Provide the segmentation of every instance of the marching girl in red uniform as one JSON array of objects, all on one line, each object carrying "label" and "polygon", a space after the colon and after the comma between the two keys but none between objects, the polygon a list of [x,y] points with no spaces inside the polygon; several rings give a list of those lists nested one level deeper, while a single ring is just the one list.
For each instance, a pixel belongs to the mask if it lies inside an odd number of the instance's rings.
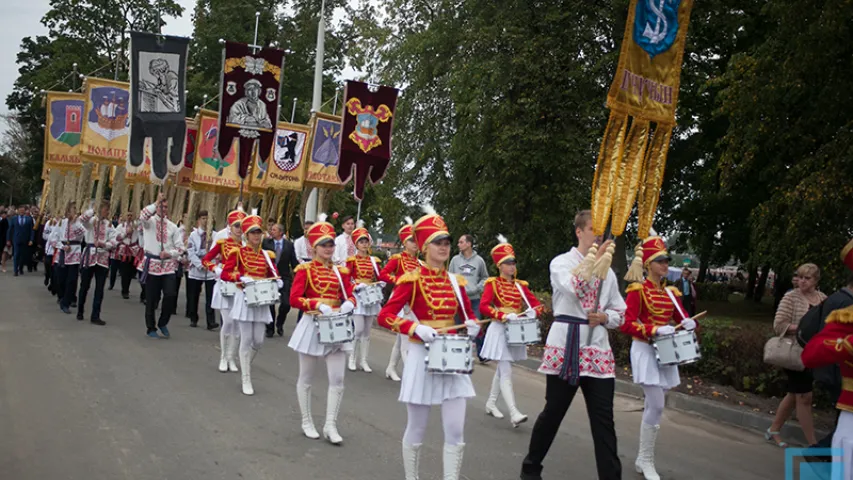
[{"label": "marching girl in red uniform", "polygon": [[[464,424],[467,398],[476,396],[469,375],[444,375],[427,371],[425,361],[427,350],[424,344],[435,340],[438,328],[455,326],[455,315],[468,319],[475,318],[470,302],[464,290],[465,278],[447,273],[445,266],[450,254],[450,235],[443,219],[435,214],[428,214],[414,223],[413,232],[419,248],[425,255],[426,263],[398,278],[392,296],[380,312],[378,321],[380,325],[393,331],[407,335],[410,343],[404,369],[399,400],[407,405],[408,422],[402,442],[403,460],[406,480],[418,479],[419,456],[432,405],[441,405],[442,421],[444,432],[443,467],[445,480],[459,480],[464,449]],[[465,325],[471,338],[476,337],[480,327],[474,320],[466,320]],[[402,317],[398,314],[407,304],[417,320]],[[455,334],[457,330],[451,329],[447,334]]]},{"label": "marching girl in red uniform", "polygon": [[352,351],[352,342],[340,344],[321,344],[314,318],[317,312],[325,316],[334,312],[349,313],[354,310],[356,302],[352,293],[352,285],[348,268],[334,266],[332,259],[335,249],[335,228],[325,221],[325,214],[321,214],[318,222],[311,225],[305,235],[314,255],[311,262],[301,264],[296,269],[290,295],[290,305],[304,312],[291,337],[288,346],[299,353],[299,377],[297,383],[297,391],[302,420],[302,431],[308,438],[317,439],[319,435],[314,426],[311,410],[311,388],[316,364],[325,359],[329,383],[325,424],[323,430],[324,437],[333,444],[341,444],[343,440],[338,432],[336,423],[343,396],[347,353]]},{"label": "marching girl in red uniform", "polygon": [[[368,285],[379,281],[379,259],[370,255],[371,238],[367,229],[362,226],[360,221],[359,227],[354,230],[351,235],[357,250],[357,254],[347,259],[347,267],[351,274],[354,285],[353,291],[357,292]],[[358,302],[353,313],[353,318],[355,329],[355,338],[353,342],[353,351],[349,354],[349,371],[355,371],[358,364],[365,373],[373,372],[367,361],[369,352],[370,336],[372,325],[381,308],[381,302],[369,305]],[[384,289],[385,282],[379,282]]]},{"label": "marching girl in red uniform", "polygon": [[696,329],[696,322],[687,316],[681,303],[679,290],[674,287],[664,287],[663,283],[668,273],[670,258],[663,240],[657,236],[653,236],[642,242],[642,263],[636,257],[628,274],[632,280],[640,280],[639,267],[645,268],[647,276],[644,282],[633,283],[627,288],[625,321],[620,329],[634,339],[631,349],[631,363],[634,382],[642,386],[645,396],[645,402],[640,433],[639,451],[635,464],[638,473],[642,473],[647,480],[659,480],[654,464],[655,456],[655,445],[664,408],[664,395],[667,390],[679,385],[680,379],[677,365],[659,366],[650,340],[658,336],[674,334],[676,330],[672,323],[678,323],[687,330]]},{"label": "marching girl in red uniform", "polygon": [[262,228],[263,220],[258,215],[250,215],[241,222],[241,228],[246,240],[246,245],[229,255],[222,269],[221,278],[226,281],[238,283],[237,292],[234,296],[230,313],[231,318],[236,324],[240,333],[239,358],[241,370],[242,390],[245,395],[254,395],[251,378],[251,364],[259,351],[264,341],[266,325],[273,321],[269,306],[249,306],[244,297],[244,287],[258,280],[276,278],[277,288],[281,289],[283,285],[272,259],[274,254],[260,248],[264,233]]},{"label": "marching girl in red uniform", "polygon": [[239,342],[239,332],[231,317],[230,313],[233,306],[233,296],[226,296],[222,295],[223,282],[228,282],[221,277],[223,266],[230,257],[238,252],[243,245],[241,224],[247,215],[239,205],[238,209],[228,214],[227,218],[228,226],[214,235],[214,245],[203,258],[202,262],[203,266],[216,273],[218,280],[214,286],[213,295],[211,306],[220,312],[221,320],[220,336],[221,356],[219,366],[219,372],[237,372],[236,355]]},{"label": "marching girl in red uniform", "polygon": [[529,418],[518,410],[515,402],[511,376],[512,372],[511,362],[527,359],[526,345],[508,345],[504,322],[513,321],[523,318],[535,318],[542,313],[542,306],[528,288],[528,283],[517,279],[516,256],[513,248],[504,237],[499,236],[499,244],[492,249],[491,256],[501,275],[487,279],[480,303],[480,307],[485,316],[494,320],[487,330],[480,356],[498,362],[491,389],[486,405],[486,413],[497,418],[503,418],[503,414],[498,410],[496,403],[499,391],[510,411],[511,422],[515,428]]},{"label": "marching girl in red uniform", "polygon": [[[380,280],[387,283],[396,284],[397,279],[401,277],[407,272],[417,269],[421,264],[418,258],[419,251],[418,246],[413,236],[412,220],[406,216],[406,223],[397,233],[404,248],[403,252],[393,255],[380,273]],[[406,358],[408,339],[405,335],[400,334],[395,341],[386,371],[386,378],[399,382],[400,378],[396,371],[398,360]],[[407,306],[399,315],[414,320]]]}]

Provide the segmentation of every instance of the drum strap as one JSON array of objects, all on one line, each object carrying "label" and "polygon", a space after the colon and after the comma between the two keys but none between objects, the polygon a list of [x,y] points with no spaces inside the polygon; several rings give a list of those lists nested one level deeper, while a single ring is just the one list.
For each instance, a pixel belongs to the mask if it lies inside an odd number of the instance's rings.
[{"label": "drum strap", "polygon": [[263,253],[265,259],[267,264],[272,272],[277,272],[276,269],[270,259],[266,250],[261,249],[260,251]]},{"label": "drum strap", "polygon": [[469,319],[466,312],[461,294],[460,288],[456,277],[454,273],[447,272],[448,277],[453,289],[459,303],[459,307],[461,308],[465,322],[467,322]]},{"label": "drum strap", "polygon": [[376,275],[377,280],[379,280],[380,272],[377,265],[375,260],[374,257],[371,256],[369,257]]},{"label": "drum strap", "polygon": [[333,270],[338,280],[341,287],[341,295],[344,301],[346,301],[347,300],[346,295],[346,291],[342,277],[336,265],[332,265]]},{"label": "drum strap", "polygon": [[671,300],[677,311],[678,311],[682,318],[682,320],[689,318],[682,309],[680,305],[672,293],[669,289],[665,288],[665,290]]},{"label": "drum strap", "polygon": [[579,329],[580,325],[589,325],[588,319],[566,315],[555,315],[554,322],[567,324],[567,332],[563,363],[559,375],[560,378],[566,381],[571,385],[578,385],[579,381],[579,373],[580,343]]},{"label": "drum strap", "polygon": [[514,282],[514,283],[516,287],[519,292],[522,299],[527,306],[529,310],[533,310],[533,308],[529,302],[521,286],[518,282]]}]

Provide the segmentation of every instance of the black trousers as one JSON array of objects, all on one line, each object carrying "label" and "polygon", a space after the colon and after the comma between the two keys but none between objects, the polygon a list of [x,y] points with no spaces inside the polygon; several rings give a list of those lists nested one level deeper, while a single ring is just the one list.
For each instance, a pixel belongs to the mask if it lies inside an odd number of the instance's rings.
[{"label": "black trousers", "polygon": [[64,308],[70,308],[71,303],[74,303],[77,291],[77,287],[79,272],[79,264],[67,265],[63,268],[60,269],[60,283],[62,287],[63,294],[59,305]]},{"label": "black trousers", "polygon": [[215,313],[211,305],[215,280],[199,280],[187,278],[187,312],[192,324],[197,324],[199,319],[198,309],[198,305],[201,292],[203,285],[205,292],[205,304],[204,308],[206,317],[206,321],[208,328],[214,328],[217,326],[215,317]]},{"label": "black trousers", "polygon": [[78,301],[77,315],[78,319],[83,319],[85,311],[85,306],[92,279],[95,278],[95,288],[92,309],[91,320],[99,320],[104,293],[104,289],[109,268],[101,266],[93,266],[81,270],[81,274],[80,289]]},{"label": "black trousers", "polygon": [[44,285],[48,287],[48,290],[52,293],[54,288],[53,281],[52,263],[53,259],[53,255],[46,255],[44,259],[45,275]]},{"label": "black trousers", "polygon": [[175,295],[175,300],[172,305],[171,315],[177,315],[177,297],[181,288],[182,280],[186,274],[180,267],[175,275],[176,282]]},{"label": "black trousers", "polygon": [[598,476],[600,480],[621,480],[622,469],[617,450],[617,441],[613,413],[613,402],[615,390],[615,379],[602,379],[580,376],[579,385],[573,386],[556,375],[547,375],[546,390],[546,405],[534,424],[528,453],[523,462],[522,475],[529,475],[532,479],[541,474],[543,461],[549,450],[564,418],[578,389],[582,390],[587,409],[593,440]]},{"label": "black trousers", "polygon": [[[177,280],[175,274],[155,275],[148,274],[145,285],[145,317],[147,333],[153,332],[160,328],[167,326],[175,306],[177,295]],[[162,296],[163,300],[163,304],[160,312],[159,321],[155,325],[155,312]]]},{"label": "black trousers", "polygon": [[117,275],[120,269],[121,261],[117,259],[111,258],[109,261],[109,288],[111,291],[114,287],[117,279]]},{"label": "black trousers", "polygon": [[695,311],[695,299],[691,296],[682,296],[682,303],[685,309],[685,313],[689,316],[693,316],[696,312]]},{"label": "black trousers", "polygon": [[119,271],[121,279],[121,292],[122,296],[128,296],[131,283],[137,276],[137,271],[134,266],[133,261],[129,260],[130,261],[121,261],[119,264]]},{"label": "black trousers", "polygon": [[271,315],[275,320],[274,322],[266,325],[266,333],[271,334],[274,332],[273,323],[277,329],[282,329],[287,316],[291,308],[289,300],[291,285],[292,280],[286,279],[282,279],[284,284],[282,288],[279,290],[280,294],[281,302],[279,306],[278,314],[276,315],[275,305],[270,306]]},{"label": "black trousers", "polygon": [[19,244],[14,242],[13,247],[13,261],[14,273],[19,274],[17,273],[23,274],[25,266],[29,264],[30,260],[28,259],[29,249],[26,243]]}]

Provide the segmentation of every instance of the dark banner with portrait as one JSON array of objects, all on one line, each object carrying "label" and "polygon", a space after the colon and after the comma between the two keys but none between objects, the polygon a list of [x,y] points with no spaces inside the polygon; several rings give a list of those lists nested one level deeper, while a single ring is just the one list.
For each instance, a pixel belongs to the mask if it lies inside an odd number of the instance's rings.
[{"label": "dark banner with portrait", "polygon": [[217,149],[221,157],[227,156],[235,139],[239,141],[238,172],[240,179],[245,179],[252,159],[254,144],[258,142],[258,155],[262,158],[269,158],[275,137],[275,128],[278,119],[280,89],[284,58],[283,50],[265,48],[256,50],[245,44],[226,42],[223,54],[223,64],[220,97],[219,128]]},{"label": "dark banner with portrait", "polygon": [[151,137],[151,181],[163,182],[168,174],[178,172],[183,166],[186,133],[185,98],[186,67],[189,38],[153,34],[144,32],[131,32],[130,102],[131,106],[131,122],[127,171],[134,172],[144,167],[144,140]]},{"label": "dark banner with portrait", "polygon": [[391,137],[393,126],[393,118],[399,89],[385,86],[373,86],[359,81],[347,81],[344,96],[345,102],[342,123],[342,135],[340,143],[340,160],[338,176],[343,184],[354,178],[354,195],[357,200],[363,199],[365,183],[369,177],[372,184],[378,183],[385,175],[391,156]]}]

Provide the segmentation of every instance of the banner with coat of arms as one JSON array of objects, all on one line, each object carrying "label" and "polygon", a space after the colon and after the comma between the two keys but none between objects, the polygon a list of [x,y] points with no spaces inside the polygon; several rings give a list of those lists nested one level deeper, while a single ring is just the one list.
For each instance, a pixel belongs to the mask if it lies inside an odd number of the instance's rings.
[{"label": "banner with coat of arms", "polygon": [[99,164],[116,165],[125,165],[127,158],[127,154],[129,131],[129,87],[128,83],[89,77],[86,81],[86,86],[84,94],[86,103],[81,140],[80,155],[85,160]]},{"label": "banner with coat of arms", "polygon": [[[241,179],[238,174],[237,155],[237,145],[233,144],[231,149],[224,159],[220,157],[217,148],[219,122],[218,113],[208,110],[201,110],[198,119],[197,141],[193,161],[192,189],[204,191],[234,193],[238,191],[241,183]],[[246,184],[244,188],[249,188]]]},{"label": "banner with coat of arms", "polygon": [[592,211],[593,231],[602,236],[612,218],[611,233],[616,236],[623,234],[636,198],[638,202],[639,237],[648,237],[657,207],[670,140],[675,121],[675,115],[683,57],[693,0],[631,0],[616,74],[608,93],[607,104],[611,111],[599,153],[592,191]]},{"label": "banner with coat of arms", "polygon": [[266,187],[276,190],[288,190],[301,191],[305,182],[306,170],[311,131],[310,126],[279,122],[277,130],[275,143],[271,159],[268,166],[265,183]]},{"label": "banner with coat of arms", "polygon": [[365,183],[368,179],[375,185],[383,178],[389,164],[391,155],[391,138],[393,127],[393,118],[399,89],[385,86],[372,87],[365,83],[356,81],[347,81],[344,93],[344,109],[340,147],[340,163],[338,171],[338,178],[344,185],[354,176],[354,197],[358,200],[363,199]]},{"label": "banner with coat of arms", "polygon": [[52,169],[63,170],[79,170],[82,164],[80,153],[80,147],[85,105],[85,98],[83,94],[77,93],[47,92],[46,109],[46,127],[44,147],[44,165],[46,170]]},{"label": "banner with coat of arms", "polygon": [[305,178],[305,185],[313,187],[339,189],[343,187],[338,176],[341,136],[342,129],[340,116],[315,112],[309,124],[311,129],[309,155],[307,170]]}]

